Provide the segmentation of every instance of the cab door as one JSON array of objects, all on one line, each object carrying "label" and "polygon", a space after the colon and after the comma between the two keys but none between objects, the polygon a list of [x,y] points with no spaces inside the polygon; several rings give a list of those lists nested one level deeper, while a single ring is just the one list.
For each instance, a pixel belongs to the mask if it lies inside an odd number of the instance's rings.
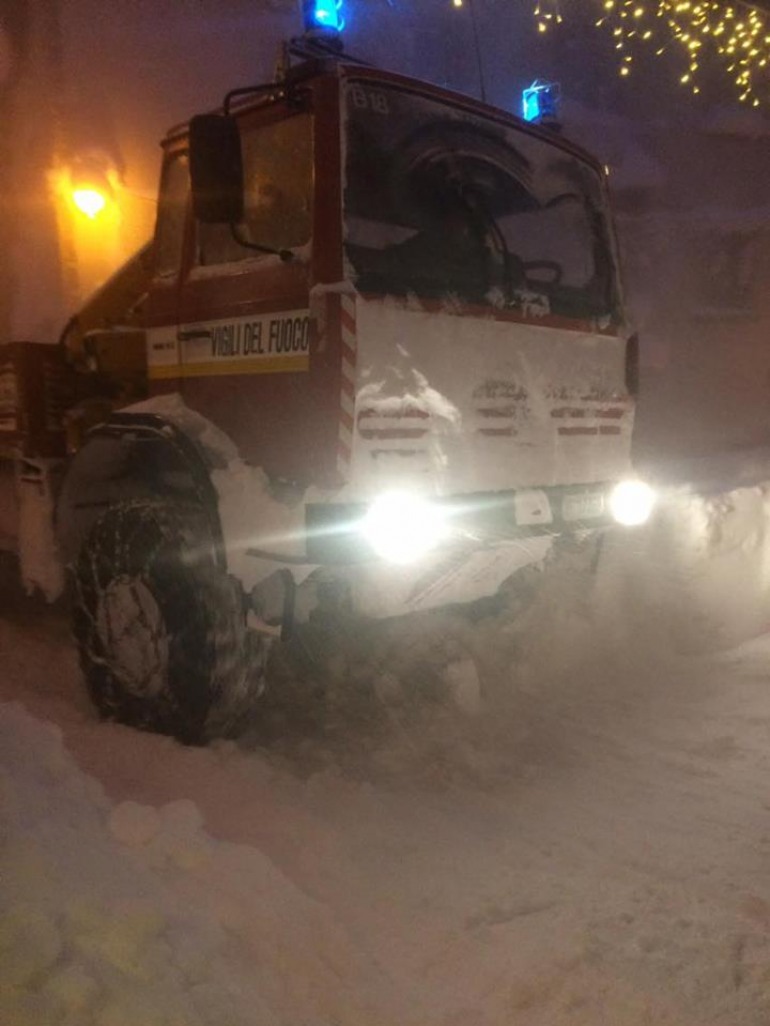
[{"label": "cab door", "polygon": [[157,218],[153,243],[153,272],[147,299],[145,319],[147,348],[148,388],[150,396],[178,392],[181,386],[178,332],[180,289],[189,244],[190,186],[189,161],[186,147],[179,141],[166,144],[160,186]]},{"label": "cab door", "polygon": [[[208,418],[231,437],[245,461],[263,468],[271,478],[307,483],[313,479],[325,435],[318,421],[320,408],[311,370],[315,332],[312,321],[310,297],[313,281],[315,120],[310,103],[290,104],[284,99],[259,106],[238,115],[244,170],[244,219],[234,232],[229,225],[193,223],[187,264],[179,288],[177,337],[179,349],[180,391],[187,405]],[[291,253],[290,260],[284,257],[267,249]]]}]

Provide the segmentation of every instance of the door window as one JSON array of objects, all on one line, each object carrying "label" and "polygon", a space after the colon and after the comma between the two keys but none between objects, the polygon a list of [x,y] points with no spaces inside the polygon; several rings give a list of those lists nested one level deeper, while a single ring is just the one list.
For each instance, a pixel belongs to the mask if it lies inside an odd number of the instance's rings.
[{"label": "door window", "polygon": [[[249,242],[274,249],[295,249],[309,243],[311,235],[312,191],[312,135],[310,114],[298,114],[276,122],[243,128],[241,137],[244,172],[244,222],[238,226],[240,235]],[[234,238],[229,225],[198,225],[198,265],[224,264],[258,257],[260,253],[243,245]]]},{"label": "door window", "polygon": [[155,239],[156,273],[161,276],[170,276],[179,273],[181,262],[186,214],[190,189],[189,164],[187,154],[177,153],[168,158],[163,173],[159,201]]}]

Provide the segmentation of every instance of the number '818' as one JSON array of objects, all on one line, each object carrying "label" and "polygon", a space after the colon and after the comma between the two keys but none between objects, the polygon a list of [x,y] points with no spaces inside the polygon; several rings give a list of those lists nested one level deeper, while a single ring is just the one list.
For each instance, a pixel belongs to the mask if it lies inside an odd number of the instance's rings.
[{"label": "number '818'", "polygon": [[353,106],[358,109],[368,111],[379,114],[388,114],[389,110],[388,99],[385,93],[377,90],[367,89],[359,84],[352,84],[350,92]]}]

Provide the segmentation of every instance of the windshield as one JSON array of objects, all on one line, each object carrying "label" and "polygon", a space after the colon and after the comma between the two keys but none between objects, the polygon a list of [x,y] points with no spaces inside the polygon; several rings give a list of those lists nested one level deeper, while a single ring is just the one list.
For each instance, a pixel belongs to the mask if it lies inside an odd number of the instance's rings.
[{"label": "windshield", "polygon": [[600,174],[590,165],[554,143],[399,88],[378,83],[347,82],[347,113],[345,207],[345,245],[349,270],[360,291],[426,297],[456,297],[469,302],[581,318],[610,318],[615,314],[616,296]]}]

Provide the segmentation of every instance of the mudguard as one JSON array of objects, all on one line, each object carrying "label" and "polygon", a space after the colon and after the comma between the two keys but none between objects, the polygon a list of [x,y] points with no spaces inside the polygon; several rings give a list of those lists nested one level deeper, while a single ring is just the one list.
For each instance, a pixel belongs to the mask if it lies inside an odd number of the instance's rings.
[{"label": "mudguard", "polygon": [[171,502],[194,506],[203,512],[213,553],[219,566],[225,568],[225,555],[217,504],[217,494],[209,475],[217,465],[223,465],[224,458],[216,447],[203,445],[201,438],[207,425],[203,418],[194,418],[191,430],[157,413],[131,410],[113,414],[108,421],[89,432],[86,442],[70,462],[59,495],[56,511],[56,534],[59,550],[66,564],[70,564],[75,559],[84,539],[98,518],[114,503],[137,498],[166,498]]}]

